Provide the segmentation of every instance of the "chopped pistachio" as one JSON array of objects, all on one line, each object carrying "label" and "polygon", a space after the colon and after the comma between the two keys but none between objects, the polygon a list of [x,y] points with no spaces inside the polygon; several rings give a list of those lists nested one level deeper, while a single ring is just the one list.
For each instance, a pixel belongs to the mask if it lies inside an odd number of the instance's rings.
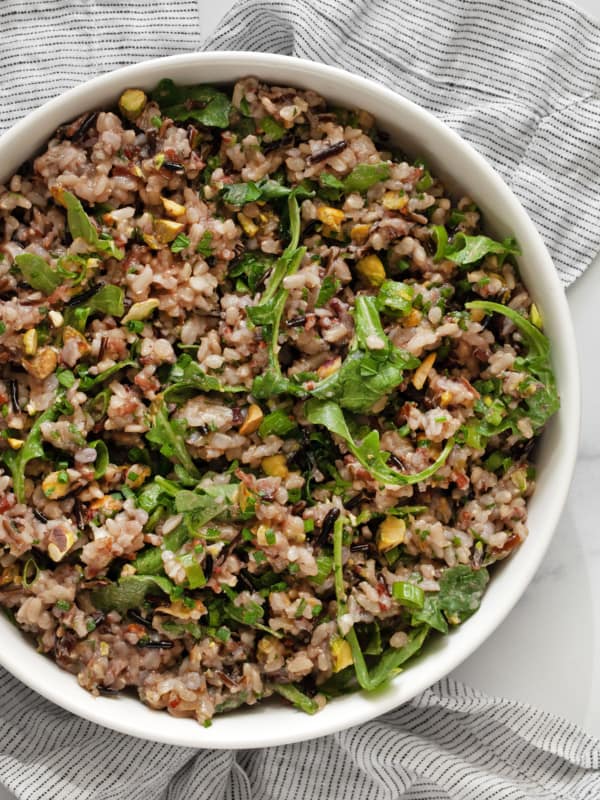
[{"label": "chopped pistachio", "polygon": [[22,364],[28,373],[42,381],[55,371],[58,361],[58,357],[56,351],[50,347],[43,347],[38,351],[34,357],[29,360],[23,360]]},{"label": "chopped pistachio", "polygon": [[342,361],[340,355],[326,361],[317,369],[317,373],[320,379],[324,379],[330,376],[339,370],[341,366]]},{"label": "chopped pistachio", "polygon": [[242,212],[238,212],[237,217],[239,222],[247,236],[251,238],[255,236],[258,232],[259,228],[247,215]]},{"label": "chopped pistachio", "polygon": [[134,464],[127,472],[125,478],[125,484],[131,488],[139,488],[151,474],[151,469],[148,465]]},{"label": "chopped pistachio", "polygon": [[130,321],[136,320],[138,321],[147,319],[159,305],[159,301],[153,297],[146,300],[134,303],[126,314],[121,320],[121,324],[125,324]]},{"label": "chopped pistachio", "polygon": [[445,408],[451,403],[453,397],[452,392],[445,390],[440,397],[440,407]]},{"label": "chopped pistachio", "polygon": [[241,435],[247,435],[255,432],[258,428],[264,416],[260,406],[253,404],[249,408],[246,418],[238,430]]},{"label": "chopped pistachio", "polygon": [[12,437],[8,437],[7,440],[8,445],[14,450],[18,450],[23,446],[24,442],[23,440],[14,438]]},{"label": "chopped pistachio", "polygon": [[374,287],[381,286],[386,278],[385,268],[380,258],[376,255],[372,254],[364,257],[358,261],[356,268],[360,276],[370,285]]},{"label": "chopped pistachio", "polygon": [[166,244],[172,242],[181,231],[185,228],[184,224],[173,220],[163,219],[159,219],[155,222],[155,226],[154,228],[157,241],[162,244]]},{"label": "chopped pistachio", "polygon": [[333,639],[330,644],[333,664],[333,673],[339,672],[353,663],[352,651],[350,645],[345,639],[339,637]]},{"label": "chopped pistachio", "polygon": [[369,224],[357,224],[351,229],[350,234],[352,240],[358,243],[364,243],[368,238],[371,227]]},{"label": "chopped pistachio", "polygon": [[405,538],[406,528],[406,522],[401,518],[387,516],[379,527],[377,535],[377,547],[381,552],[385,552],[403,543]]},{"label": "chopped pistachio", "polygon": [[287,478],[289,474],[289,470],[288,470],[285,456],[281,454],[276,454],[271,456],[268,456],[262,459],[261,464],[263,470],[268,476],[275,477],[279,477],[283,479]]},{"label": "chopped pistachio", "polygon": [[33,328],[26,331],[26,332],[23,336],[23,345],[25,354],[31,356],[35,355],[38,345],[38,337],[37,330]]},{"label": "chopped pistachio", "polygon": [[408,197],[404,194],[399,194],[398,192],[386,191],[383,196],[382,203],[385,208],[389,210],[401,210],[408,204]]},{"label": "chopped pistachio", "polygon": [[413,376],[412,381],[413,386],[419,391],[424,385],[436,359],[436,352],[429,354],[423,361],[419,367],[418,367]]},{"label": "chopped pistachio", "polygon": [[60,312],[55,310],[51,310],[48,315],[50,321],[54,328],[60,328],[64,323],[64,317]]},{"label": "chopped pistachio", "polygon": [[52,534],[53,538],[49,543],[47,551],[50,558],[55,562],[60,562],[68,552],[76,541],[77,537],[75,532],[71,527],[61,526],[58,531],[55,529]]},{"label": "chopped pistachio", "polygon": [[538,308],[536,304],[532,304],[530,310],[530,317],[531,323],[539,329],[543,329],[543,323],[541,315]]},{"label": "chopped pistachio", "polygon": [[[66,496],[71,490],[71,476],[63,470],[50,472],[42,482],[42,489],[45,496],[50,499],[54,500]],[[62,479],[66,473],[67,478],[66,482]]]},{"label": "chopped pistachio", "polygon": [[147,96],[141,89],[128,89],[124,91],[119,99],[118,105],[121,112],[126,118],[132,121],[136,119],[143,111],[147,103]]},{"label": "chopped pistachio", "polygon": [[344,221],[345,215],[343,211],[332,207],[320,206],[317,210],[317,218],[325,225],[332,230],[338,232],[340,231],[342,222]]},{"label": "chopped pistachio", "polygon": [[186,207],[174,201],[164,197],[161,197],[161,201],[163,205],[165,212],[170,216],[174,218],[178,218],[186,214]]}]

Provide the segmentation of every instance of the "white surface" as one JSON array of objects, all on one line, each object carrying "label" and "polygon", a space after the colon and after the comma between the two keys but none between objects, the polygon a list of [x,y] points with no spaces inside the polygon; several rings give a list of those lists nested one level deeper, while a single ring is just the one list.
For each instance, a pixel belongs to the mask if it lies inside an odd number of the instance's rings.
[{"label": "white surface", "polygon": [[[600,382],[597,369],[590,368],[596,364],[600,336],[594,323],[597,316],[594,298],[600,296],[600,258],[567,294],[575,323],[577,341],[583,369],[583,424],[579,459],[568,503],[549,551],[533,582],[521,601],[498,630],[454,675],[491,693],[521,699],[577,722],[590,732],[600,736],[600,682],[597,677],[600,665],[600,582],[591,578],[600,568],[600,547],[595,525],[600,507],[597,488],[600,477],[600,420],[595,411]],[[215,25],[233,0],[223,0],[219,5],[206,3],[204,24],[206,33]],[[597,0],[578,0],[578,4],[591,15],[600,16]],[[0,787],[0,800],[12,800],[12,796]]]}]

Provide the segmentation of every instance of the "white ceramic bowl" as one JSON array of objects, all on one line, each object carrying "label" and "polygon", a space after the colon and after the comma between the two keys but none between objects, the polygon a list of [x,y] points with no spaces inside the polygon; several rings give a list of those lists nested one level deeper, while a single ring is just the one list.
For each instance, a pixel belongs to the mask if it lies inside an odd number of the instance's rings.
[{"label": "white ceramic bowl", "polygon": [[541,311],[553,346],[553,359],[562,402],[561,409],[544,434],[538,457],[538,487],[529,505],[530,536],[512,557],[493,571],[493,577],[477,614],[447,637],[434,638],[423,655],[385,689],[371,695],[357,693],[334,700],[313,717],[287,707],[268,703],[223,715],[207,730],[191,720],[174,718],[163,712],[152,711],[133,698],[94,698],[49,659],[37,653],[30,641],[0,616],[0,662],[19,679],[45,697],[72,712],[107,727],[142,738],[192,747],[243,748],[271,746],[317,737],[364,722],[403,703],[444,676],[469,656],[499,625],[520,598],[544,557],[565,500],[576,456],[580,412],[578,371],[574,335],[565,296],[545,245],[517,199],[484,158],[434,116],[399,95],[368,80],[325,65],[277,55],[243,52],[217,52],[185,55],[144,62],[98,77],[52,100],[20,122],[0,139],[1,180],[7,178],[48,139],[57,127],[86,110],[113,104],[123,89],[133,86],[150,88],[166,76],[180,83],[229,83],[249,74],[277,84],[312,88],[340,106],[366,109],[376,116],[379,124],[409,153],[423,156],[450,187],[469,193],[484,212],[486,227],[498,236],[515,235],[521,247],[520,267],[525,281]]}]

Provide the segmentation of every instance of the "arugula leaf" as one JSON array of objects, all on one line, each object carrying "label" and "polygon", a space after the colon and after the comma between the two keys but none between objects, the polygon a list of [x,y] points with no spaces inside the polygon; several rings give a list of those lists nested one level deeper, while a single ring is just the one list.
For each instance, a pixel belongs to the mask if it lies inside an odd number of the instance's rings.
[{"label": "arugula leaf", "polygon": [[224,393],[234,393],[247,391],[246,387],[221,384],[218,379],[205,373],[197,362],[187,353],[180,356],[177,361],[171,368],[167,381],[170,385],[164,392],[163,396],[166,402],[180,402],[190,395],[213,391]]},{"label": "arugula leaf", "polygon": [[98,252],[104,253],[121,261],[124,257],[124,252],[117,247],[111,237],[103,238],[87,214],[78,198],[67,190],[62,190],[60,195],[61,201],[67,210],[67,219],[69,230],[73,239],[81,238]]},{"label": "arugula leaf", "polygon": [[263,339],[269,343],[269,358],[267,371],[253,380],[252,393],[258,398],[268,396],[265,392],[270,391],[275,394],[283,392],[294,392],[293,383],[282,375],[278,357],[279,346],[278,339],[282,315],[289,292],[280,286],[285,277],[292,275],[298,270],[306,252],[306,247],[298,247],[301,223],[298,203],[295,193],[288,196],[288,210],[290,222],[290,243],[275,263],[266,286],[257,305],[249,307],[247,312],[252,323],[263,325]]},{"label": "arugula leaf", "polygon": [[536,432],[540,430],[548,420],[561,406],[550,358],[551,352],[549,339],[534,325],[517,311],[507,306],[494,302],[481,300],[465,303],[465,309],[480,309],[490,313],[498,313],[510,319],[519,331],[528,349],[528,353],[516,360],[515,368],[528,372],[536,385],[536,390],[531,392],[521,403],[519,408],[509,413],[499,422],[489,421],[489,409],[478,429],[485,436],[491,436],[509,429],[515,434],[519,433],[517,422],[520,417],[527,416]]},{"label": "arugula leaf", "polygon": [[201,238],[196,247],[196,253],[201,254],[205,258],[211,257],[213,253],[213,249],[211,244],[213,237],[213,233],[207,229],[203,234]]},{"label": "arugula leaf", "polygon": [[448,244],[448,235],[444,226],[437,225],[430,228],[437,242],[437,249],[433,260],[438,261],[445,259],[452,261],[461,266],[473,264],[489,254],[497,254],[501,256],[501,263],[508,255],[520,255],[520,250],[514,238],[509,237],[500,242],[483,235],[469,236],[461,232],[457,233],[453,238],[452,242]]},{"label": "arugula leaf", "polygon": [[44,259],[37,255],[29,253],[23,253],[15,257],[14,261],[15,265],[20,271],[27,282],[33,288],[49,296],[59,286],[63,283],[63,277],[48,264]]},{"label": "arugula leaf", "polygon": [[[349,354],[338,371],[317,384],[310,392],[313,397],[336,401],[341,406],[357,413],[367,411],[382,397],[390,392],[402,382],[404,370],[415,368],[419,365],[419,360],[413,355],[394,346],[389,340],[384,332],[377,308],[377,299],[371,296],[357,295],[355,302],[354,314],[355,320],[355,337]],[[371,349],[369,344],[374,339],[384,345],[381,349]]]},{"label": "arugula leaf", "polygon": [[83,391],[88,392],[96,388],[123,369],[137,365],[135,361],[130,360],[126,361],[118,362],[97,375],[86,375],[81,378],[79,386]]},{"label": "arugula leaf", "polygon": [[[397,674],[401,665],[420,650],[430,630],[428,626],[413,629],[409,634],[409,641],[401,648],[388,648],[370,673],[362,651],[355,628],[351,628],[345,637],[351,647],[356,678],[361,688],[371,691],[384,684]],[[334,526],[333,538],[335,589],[338,611],[338,618],[344,615],[347,610],[347,606],[343,576],[342,550],[343,540],[343,532],[345,521],[343,517],[339,517]]]},{"label": "arugula leaf", "polygon": [[355,167],[343,181],[343,189],[345,193],[358,192],[365,192],[374,185],[378,183],[386,180],[390,177],[391,171],[390,164],[383,162],[376,164],[360,164]]},{"label": "arugula leaf", "polygon": [[244,183],[224,185],[221,194],[223,200],[230,205],[239,206],[259,200],[267,201],[284,197],[294,196],[301,199],[314,196],[314,192],[302,186],[288,187],[272,179],[264,178],[257,182],[251,181]]},{"label": "arugula leaf", "polygon": [[329,173],[320,173],[319,180],[319,185],[318,196],[330,202],[337,202],[340,198],[344,189],[344,183],[337,177]]},{"label": "arugula leaf", "polygon": [[318,711],[319,707],[317,702],[303,693],[293,684],[271,684],[270,688],[290,702],[300,710],[311,715]]},{"label": "arugula leaf", "polygon": [[489,573],[485,568],[475,569],[465,564],[449,568],[444,572],[439,580],[440,590],[437,598],[439,607],[443,611],[452,624],[459,624],[469,618],[479,607],[486,587],[489,581]]},{"label": "arugula leaf", "polygon": [[170,420],[164,399],[156,411],[154,417],[154,423],[150,431],[145,434],[147,441],[158,446],[159,451],[168,458],[173,458],[184,467],[188,474],[196,479],[200,476],[187,448],[184,437],[186,425],[182,420]]},{"label": "arugula leaf", "polygon": [[177,254],[181,252],[189,246],[190,240],[188,236],[180,232],[175,238],[171,244],[170,248],[173,253]]},{"label": "arugula leaf", "polygon": [[424,608],[412,611],[411,622],[411,626],[416,627],[423,624],[427,625],[443,634],[448,634],[448,624],[441,610],[438,597],[431,594],[426,594]]},{"label": "arugula leaf", "polygon": [[285,128],[271,116],[266,116],[259,121],[260,126],[270,141],[278,141],[282,139],[286,132]]},{"label": "arugula leaf", "polygon": [[283,638],[283,633],[271,628],[263,623],[264,613],[264,608],[259,604],[251,600],[239,606],[234,603],[237,596],[234,590],[225,584],[222,584],[222,588],[229,600],[223,607],[224,612],[230,619],[243,625],[247,625],[254,628],[265,632],[277,638]]},{"label": "arugula leaf", "polygon": [[230,278],[244,278],[248,288],[253,295],[256,292],[264,276],[272,267],[275,261],[275,256],[258,251],[249,251],[245,253],[233,264],[228,273]]},{"label": "arugula leaf", "polygon": [[314,306],[318,308],[325,306],[329,301],[333,297],[337,294],[341,285],[340,280],[331,276],[326,276],[323,281],[321,286]]},{"label": "arugula leaf", "polygon": [[25,503],[25,472],[27,464],[35,458],[45,459],[41,426],[46,421],[54,422],[64,411],[63,403],[64,395],[60,392],[56,398],[54,404],[37,417],[28,433],[23,446],[17,451],[4,451],[3,456],[4,462],[10,469],[13,480],[13,491],[19,503]]},{"label": "arugula leaf", "polygon": [[260,425],[258,431],[259,435],[264,438],[270,435],[284,436],[297,428],[297,422],[287,413],[283,409],[278,409],[265,416]]},{"label": "arugula leaf", "polygon": [[380,288],[376,300],[376,305],[379,310],[383,310],[397,312],[404,317],[411,312],[414,295],[414,288],[412,285],[390,280],[385,280]]},{"label": "arugula leaf", "polygon": [[375,478],[383,484],[398,485],[411,485],[427,479],[437,472],[445,462],[454,446],[454,439],[450,438],[434,463],[420,472],[409,475],[399,473],[387,466],[388,452],[380,450],[380,439],[378,430],[373,430],[365,436],[360,444],[354,440],[346,422],[343,412],[339,405],[329,400],[310,399],[305,405],[305,414],[308,421],[316,425],[321,425],[342,438],[346,443],[350,451],[357,459],[371,474]]},{"label": "arugula leaf", "polygon": [[111,583],[96,590],[91,593],[91,600],[97,608],[106,612],[114,610],[123,615],[129,610],[138,608],[142,606],[147,595],[152,592],[158,590],[170,596],[175,589],[175,585],[166,577],[143,575],[131,575],[120,579],[118,583]]},{"label": "arugula leaf", "polygon": [[122,288],[111,284],[107,284],[101,288],[88,300],[87,307],[91,313],[98,312],[116,317],[121,317],[124,313],[124,292]]},{"label": "arugula leaf", "polygon": [[169,117],[175,121],[182,121],[193,120],[209,127],[227,128],[229,124],[229,118],[232,107],[228,96],[222,92],[210,86],[204,85],[185,86],[177,85],[170,79],[162,79],[152,93],[152,99],[157,102],[163,115]]}]

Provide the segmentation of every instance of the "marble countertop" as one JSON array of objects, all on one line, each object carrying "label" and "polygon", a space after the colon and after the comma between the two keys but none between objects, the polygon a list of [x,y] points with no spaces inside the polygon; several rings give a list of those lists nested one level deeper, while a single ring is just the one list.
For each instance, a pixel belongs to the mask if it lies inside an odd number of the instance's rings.
[{"label": "marble countertop", "polygon": [[[600,389],[600,373],[593,369],[600,347],[600,328],[596,327],[598,312],[594,298],[600,298],[600,253],[587,272],[566,291],[575,326],[582,376],[582,425],[578,460],[567,504],[546,557],[533,581],[516,607],[502,625],[479,650],[453,673],[454,677],[493,695],[517,699],[575,722],[590,734],[600,737],[600,564],[600,536],[595,522],[600,516],[600,418],[597,412]],[[203,4],[203,34],[210,33],[235,0],[222,0],[219,4]],[[600,21],[599,0],[576,0],[575,4]],[[14,800],[13,796],[0,786],[0,800]]]}]

